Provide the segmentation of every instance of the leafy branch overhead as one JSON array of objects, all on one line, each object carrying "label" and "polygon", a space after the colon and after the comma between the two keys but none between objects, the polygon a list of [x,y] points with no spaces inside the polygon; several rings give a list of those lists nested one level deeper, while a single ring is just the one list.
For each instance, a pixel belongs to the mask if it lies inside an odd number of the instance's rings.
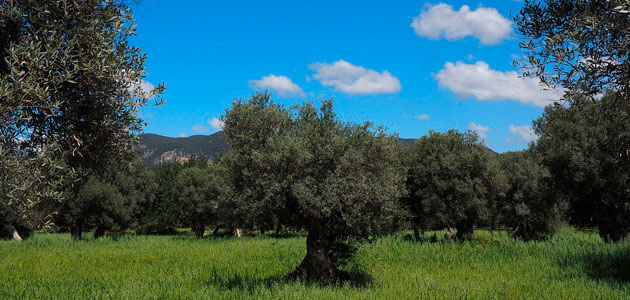
[{"label": "leafy branch overhead", "polygon": [[524,39],[519,45],[527,56],[527,60],[515,62],[517,66],[526,69],[524,76],[538,77],[546,88],[565,88],[565,100],[571,100],[573,96],[582,96],[593,97],[611,91],[618,91],[628,95],[630,78],[630,14],[628,10],[630,6],[627,0],[556,0],[538,1],[526,0],[520,13],[515,19],[518,34]]}]

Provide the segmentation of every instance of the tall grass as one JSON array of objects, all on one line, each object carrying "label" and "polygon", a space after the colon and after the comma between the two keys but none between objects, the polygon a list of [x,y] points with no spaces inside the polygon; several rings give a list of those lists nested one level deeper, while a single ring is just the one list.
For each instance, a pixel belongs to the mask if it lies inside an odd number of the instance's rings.
[{"label": "tall grass", "polygon": [[510,240],[505,232],[475,232],[484,240],[462,243],[447,241],[420,243],[411,241],[402,233],[363,245],[347,269],[356,274],[363,274],[363,280],[342,286],[322,286],[284,279],[301,261],[305,251],[304,237],[281,238],[261,237],[204,239],[198,240],[190,236],[125,236],[115,240],[108,238],[73,243],[68,235],[39,233],[23,243],[0,241],[0,299],[7,299],[630,299],[630,242],[606,245],[594,234],[565,228],[550,240],[543,242],[523,242]]}]

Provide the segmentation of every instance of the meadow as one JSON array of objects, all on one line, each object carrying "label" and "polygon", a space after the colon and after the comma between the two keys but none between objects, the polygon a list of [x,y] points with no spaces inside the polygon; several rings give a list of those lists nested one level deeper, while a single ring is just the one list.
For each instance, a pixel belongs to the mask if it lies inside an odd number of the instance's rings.
[{"label": "meadow", "polygon": [[[630,299],[630,241],[605,245],[594,232],[580,231],[566,227],[549,240],[542,242],[523,242],[510,239],[506,232],[475,231],[481,239],[469,242],[439,241],[419,243],[409,240],[409,233],[403,232],[362,245],[353,261],[344,268],[354,274],[355,281],[339,286],[325,286],[287,279],[286,275],[298,265],[306,251],[303,235],[280,238],[260,236],[240,238],[210,238],[196,239],[190,234],[171,236],[128,235],[113,239],[109,237],[73,242],[68,234],[37,233],[26,242],[0,241],[0,299]],[[424,235],[429,240],[432,232]]]}]

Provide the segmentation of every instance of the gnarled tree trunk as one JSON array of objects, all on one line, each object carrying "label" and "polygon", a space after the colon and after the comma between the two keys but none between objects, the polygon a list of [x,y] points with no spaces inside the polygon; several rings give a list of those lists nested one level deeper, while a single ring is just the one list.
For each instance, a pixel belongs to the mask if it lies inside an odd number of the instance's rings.
[{"label": "gnarled tree trunk", "polygon": [[293,277],[305,277],[306,279],[319,281],[320,283],[327,284],[332,284],[338,281],[340,273],[331,255],[332,240],[330,241],[318,230],[310,230],[307,237],[307,252],[302,262],[292,274]]},{"label": "gnarled tree trunk", "polygon": [[474,237],[473,224],[469,222],[461,222],[455,224],[457,230],[456,234],[456,238],[459,240],[472,240]]},{"label": "gnarled tree trunk", "polygon": [[195,234],[197,238],[202,238],[205,232],[205,224],[198,222],[200,223],[194,223],[192,227],[193,227],[192,229]]}]

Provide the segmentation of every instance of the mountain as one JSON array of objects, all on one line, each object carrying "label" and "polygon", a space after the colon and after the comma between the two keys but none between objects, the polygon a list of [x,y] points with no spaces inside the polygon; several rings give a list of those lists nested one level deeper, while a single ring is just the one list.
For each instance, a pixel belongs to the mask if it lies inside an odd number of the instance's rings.
[{"label": "mountain", "polygon": [[226,139],[222,132],[218,132],[211,135],[196,135],[188,137],[180,137],[176,138],[163,136],[149,133],[143,134],[140,140],[140,152],[146,164],[150,166],[158,166],[163,162],[173,162],[171,161],[183,162],[187,161],[192,155],[199,157],[204,157],[212,160],[220,156],[228,150]]},{"label": "mountain", "polygon": [[[222,132],[218,132],[211,135],[196,135],[188,137],[180,137],[176,138],[147,133],[142,136],[140,140],[140,152],[146,164],[150,166],[158,166],[163,162],[185,162],[193,155],[199,157],[204,157],[210,160],[218,158],[228,150],[226,139]],[[414,144],[416,139],[410,138],[401,138],[399,139],[403,144],[410,145]],[[499,154],[489,149],[494,156]]]}]

